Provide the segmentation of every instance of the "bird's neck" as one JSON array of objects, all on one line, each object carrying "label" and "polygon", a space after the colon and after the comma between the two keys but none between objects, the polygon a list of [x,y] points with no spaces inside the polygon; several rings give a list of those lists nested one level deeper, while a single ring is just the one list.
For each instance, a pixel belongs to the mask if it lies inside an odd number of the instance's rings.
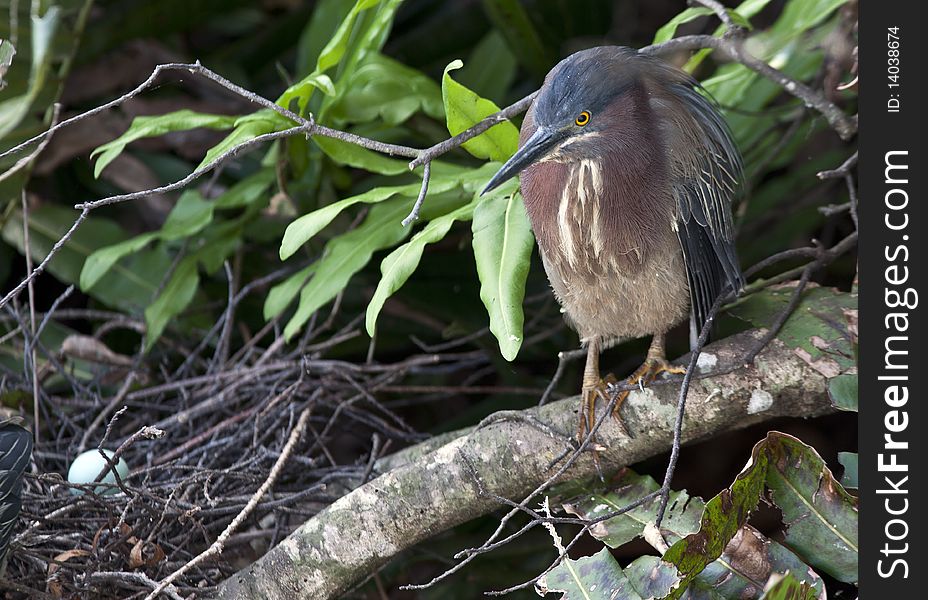
[{"label": "bird's neck", "polygon": [[558,257],[572,267],[581,266],[603,271],[598,276],[615,271],[626,273],[639,271],[667,237],[671,235],[672,205],[665,152],[656,123],[648,105],[646,94],[642,89],[640,93],[632,92],[626,101],[616,103],[609,112],[596,116],[616,125],[601,132],[596,144],[598,157],[559,162],[547,161],[532,166],[522,174],[526,208],[541,249],[549,259]]}]

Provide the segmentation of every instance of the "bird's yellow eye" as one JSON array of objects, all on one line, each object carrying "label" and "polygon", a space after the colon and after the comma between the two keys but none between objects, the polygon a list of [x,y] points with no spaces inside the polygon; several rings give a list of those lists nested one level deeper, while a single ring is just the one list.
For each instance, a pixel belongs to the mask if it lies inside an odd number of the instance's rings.
[{"label": "bird's yellow eye", "polygon": [[587,111],[583,111],[575,118],[575,125],[582,127],[588,124],[591,118],[591,114]]}]

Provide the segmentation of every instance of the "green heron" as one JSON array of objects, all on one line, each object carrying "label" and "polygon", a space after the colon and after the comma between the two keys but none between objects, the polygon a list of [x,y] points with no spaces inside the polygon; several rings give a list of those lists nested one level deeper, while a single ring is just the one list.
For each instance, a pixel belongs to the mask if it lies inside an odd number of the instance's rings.
[{"label": "green heron", "polygon": [[[726,288],[737,293],[744,286],[733,240],[731,203],[739,188],[742,172],[741,158],[723,117],[701,92],[699,83],[686,73],[658,59],[625,47],[597,47],[573,54],[550,70],[521,127],[519,149],[487,184],[486,192],[521,172],[521,191],[548,278],[568,321],[587,346],[580,413],[580,436],[593,427],[596,399],[606,399],[611,376],[604,380],[599,376],[600,349],[619,341],[653,335],[645,363],[628,379],[635,383],[652,381],[662,372],[683,372],[666,361],[664,342],[666,332],[690,315],[691,336],[701,328],[714,301]],[[627,392],[618,396],[612,415],[617,418]]]}]

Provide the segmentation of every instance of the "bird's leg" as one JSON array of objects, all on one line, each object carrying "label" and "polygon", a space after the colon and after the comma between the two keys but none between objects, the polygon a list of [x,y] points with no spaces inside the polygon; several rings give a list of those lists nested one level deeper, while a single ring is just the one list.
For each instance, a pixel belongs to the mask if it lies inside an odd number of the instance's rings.
[{"label": "bird's leg", "polygon": [[578,435],[578,440],[582,442],[586,435],[593,429],[595,422],[595,406],[598,399],[608,402],[611,398],[607,387],[616,381],[611,374],[605,380],[600,376],[599,365],[599,358],[601,347],[601,337],[591,335],[588,339],[587,356],[583,377]]},{"label": "bird's leg", "polygon": [[[663,332],[654,335],[644,363],[627,379],[626,383],[640,387],[651,383],[662,373],[685,374],[687,368],[671,365],[665,357],[665,340]],[[613,417],[620,421],[619,408],[630,393],[630,389],[619,393],[613,412]]]}]

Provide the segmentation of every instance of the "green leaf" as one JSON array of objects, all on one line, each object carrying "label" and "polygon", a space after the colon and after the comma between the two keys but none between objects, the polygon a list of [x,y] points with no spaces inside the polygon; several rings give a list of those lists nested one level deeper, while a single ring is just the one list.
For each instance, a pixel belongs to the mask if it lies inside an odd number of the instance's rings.
[{"label": "green leaf", "polygon": [[[665,597],[679,582],[679,577],[674,566],[663,561],[657,556],[644,555],[635,560],[624,569],[625,575],[636,592],[643,598],[648,599]],[[710,589],[697,596],[700,600],[723,600],[723,597]],[[695,582],[690,587],[695,587]]]},{"label": "green leaf", "polygon": [[841,481],[842,486],[848,489],[859,489],[858,466],[858,454],[849,452],[839,452],[838,457],[839,463],[845,468]]},{"label": "green leaf", "polygon": [[200,280],[197,265],[197,259],[196,255],[190,255],[181,260],[168,282],[159,296],[145,311],[145,318],[147,326],[147,334],[145,351],[150,350],[161,335],[168,322],[182,312],[191,302],[199,285]]},{"label": "green leaf", "polygon": [[64,11],[58,6],[47,6],[41,16],[38,9],[30,13],[31,57],[30,73],[27,87],[23,94],[4,99],[0,104],[0,140],[16,128],[29,113],[30,108],[37,99],[50,78],[54,76],[52,72],[52,64],[54,56],[54,44]]},{"label": "green leaf", "polygon": [[187,190],[180,197],[168,216],[159,233],[159,237],[164,240],[174,240],[191,236],[199,232],[212,221],[214,206],[213,202],[205,200],[197,190]]},{"label": "green leaf", "polygon": [[663,560],[677,566],[682,584],[665,597],[671,599],[680,598],[688,585],[711,563],[720,557],[732,539],[739,531],[757,504],[763,491],[768,462],[765,440],[755,445],[748,465],[737,477],[732,485],[707,502],[701,521],[699,531],[685,537],[672,545],[664,554]]},{"label": "green leaf", "polygon": [[854,583],[858,580],[858,500],[847,492],[835,479],[817,452],[794,437],[771,431],[766,440],[770,457],[770,464],[767,483],[788,527],[784,543],[793,549],[811,565],[843,582]]},{"label": "green leaf", "polygon": [[858,412],[858,374],[845,374],[834,377],[828,381],[828,392],[833,406],[840,410]]},{"label": "green leaf", "polygon": [[269,291],[264,304],[263,313],[265,320],[269,320],[281,314],[288,305],[294,300],[309,278],[316,270],[318,263],[314,263],[290,276],[280,283],[272,287]]},{"label": "green leaf", "polygon": [[[500,111],[497,105],[479,96],[450,77],[449,72],[459,68],[464,64],[459,60],[455,60],[446,67],[442,79],[442,91],[448,130],[453,137],[490,115]],[[504,162],[517,150],[519,133],[516,127],[509,121],[503,121],[476,137],[464,143],[463,147],[474,156],[495,161]]]},{"label": "green leaf", "polygon": [[408,279],[419,265],[425,246],[443,239],[456,221],[470,219],[477,203],[477,199],[454,211],[433,220],[409,241],[392,252],[381,262],[382,277],[368,305],[366,313],[366,328],[369,335],[373,337],[378,316],[386,300],[398,290]]},{"label": "green leaf", "polygon": [[626,600],[641,600],[641,596],[636,591],[615,559],[605,547],[592,556],[576,559],[566,558],[556,567],[536,582],[536,589],[540,595],[555,592],[562,592],[561,600],[588,600],[604,598],[612,598]]},{"label": "green leaf", "polygon": [[[412,207],[413,198],[398,198],[375,204],[361,225],[355,229],[332,239],[327,244],[322,258],[317,261],[317,271],[301,291],[298,309],[285,327],[285,336],[289,339],[299,331],[316,310],[330,301],[347,285],[352,276],[363,268],[370,260],[374,252],[395,245],[407,236],[411,228],[402,226],[402,219]],[[423,218],[431,219],[460,207],[465,197],[460,191],[433,196],[422,210]]]},{"label": "green leaf", "polygon": [[[846,327],[826,317],[830,314],[841,314],[843,310],[856,310],[858,301],[856,294],[841,292],[833,288],[812,286],[804,290],[800,303],[789,317],[776,337],[794,350],[797,354],[811,366],[829,378],[834,377],[856,366],[855,353]],[[730,313],[758,327],[769,327],[787,306],[795,290],[796,281],[752,293],[730,309]]]},{"label": "green leaf", "polygon": [[357,0],[347,17],[343,20],[338,29],[320,53],[316,67],[316,72],[323,72],[339,63],[347,49],[355,20],[360,12],[378,4],[379,0]]},{"label": "green leaf", "polygon": [[335,122],[367,123],[378,119],[391,126],[398,125],[420,110],[437,119],[443,119],[444,113],[440,87],[430,78],[418,71],[378,53],[372,53],[366,60],[351,76],[345,84],[350,93],[343,94],[331,105],[328,115]]},{"label": "green leaf", "polygon": [[521,196],[514,190],[516,183],[512,180],[483,196],[474,210],[472,227],[474,256],[481,285],[480,296],[488,312],[491,332],[497,338],[502,356],[509,361],[515,359],[523,339],[523,323],[524,317],[522,305],[534,240]]},{"label": "green leaf", "polygon": [[99,155],[94,167],[94,177],[98,177],[104,168],[121,153],[128,144],[139,139],[160,136],[170,132],[187,130],[199,128],[206,128],[218,130],[229,129],[233,127],[237,117],[233,116],[204,114],[184,109],[159,116],[141,116],[134,119],[127,131],[117,138],[96,148],[91,152],[91,157]]},{"label": "green leaf", "polygon": [[791,573],[787,572],[762,595],[760,600],[818,600],[823,596],[812,586],[806,582],[797,580]]},{"label": "green leaf", "polygon": [[146,233],[113,245],[102,248],[92,253],[86,260],[81,271],[79,280],[80,288],[85,291],[91,289],[122,257],[136,252],[158,237],[156,233]]},{"label": "green leaf", "polygon": [[333,138],[322,136],[313,136],[313,140],[323,151],[326,155],[333,159],[336,163],[385,175],[397,175],[409,172],[408,161],[390,158],[352,143]]},{"label": "green leaf", "polygon": [[684,10],[669,21],[656,32],[651,44],[657,44],[665,42],[671,39],[675,36],[677,28],[681,25],[692,21],[698,18],[712,14],[712,11],[707,8],[701,7],[692,7]]}]

